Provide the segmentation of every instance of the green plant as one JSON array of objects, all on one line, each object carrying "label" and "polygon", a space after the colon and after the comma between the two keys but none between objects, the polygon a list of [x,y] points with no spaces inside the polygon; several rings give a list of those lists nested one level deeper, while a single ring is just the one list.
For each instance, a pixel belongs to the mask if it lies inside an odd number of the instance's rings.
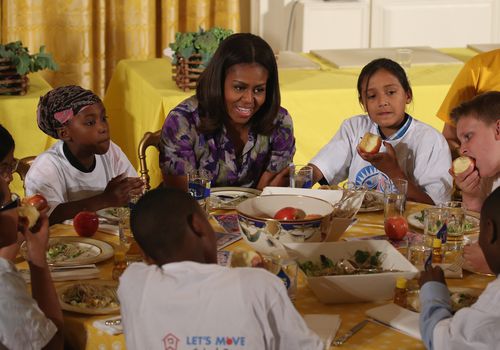
[{"label": "green plant", "polygon": [[45,46],[41,46],[39,52],[33,55],[29,53],[28,49],[24,47],[21,41],[16,41],[4,45],[0,43],[0,58],[7,58],[11,59],[12,63],[16,68],[17,73],[21,75],[27,74],[27,73],[45,69],[57,70],[58,66],[50,53],[45,52]]},{"label": "green plant", "polygon": [[187,60],[192,54],[197,54],[201,55],[201,62],[200,67],[202,68],[207,66],[209,61],[217,49],[221,41],[229,36],[234,32],[231,30],[225,29],[218,27],[214,27],[205,32],[201,27],[198,32],[184,32],[186,33],[177,32],[175,36],[175,41],[168,46],[175,52],[172,63],[177,64],[179,56]]}]

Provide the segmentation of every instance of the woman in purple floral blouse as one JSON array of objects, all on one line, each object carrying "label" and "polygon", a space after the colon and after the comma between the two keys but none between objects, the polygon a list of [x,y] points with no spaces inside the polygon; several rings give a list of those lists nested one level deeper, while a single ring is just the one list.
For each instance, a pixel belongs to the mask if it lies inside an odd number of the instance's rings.
[{"label": "woman in purple floral blouse", "polygon": [[266,186],[287,186],[288,164],[292,162],[295,151],[295,142],[291,117],[285,109],[280,106],[280,96],[277,67],[273,51],[267,43],[259,37],[248,33],[232,34],[222,42],[199,80],[196,91],[196,95],[186,99],[170,112],[162,128],[160,148],[160,164],[165,185],[169,187],[186,188],[186,174],[193,170],[205,170],[212,176],[212,186],[238,186],[262,189]]}]

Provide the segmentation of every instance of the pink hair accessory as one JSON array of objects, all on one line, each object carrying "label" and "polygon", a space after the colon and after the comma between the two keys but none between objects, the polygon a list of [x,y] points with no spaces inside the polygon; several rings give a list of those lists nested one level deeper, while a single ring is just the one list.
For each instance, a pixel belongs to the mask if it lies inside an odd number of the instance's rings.
[{"label": "pink hair accessory", "polygon": [[54,117],[59,123],[63,124],[70,120],[74,115],[73,112],[74,111],[70,108],[56,113],[54,113]]}]

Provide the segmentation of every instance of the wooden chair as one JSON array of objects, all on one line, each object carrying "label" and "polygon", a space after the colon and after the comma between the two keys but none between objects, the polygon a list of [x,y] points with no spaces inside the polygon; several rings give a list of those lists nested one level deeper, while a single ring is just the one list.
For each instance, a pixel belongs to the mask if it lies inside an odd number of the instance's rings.
[{"label": "wooden chair", "polygon": [[140,142],[138,148],[138,153],[140,169],[139,173],[141,178],[145,183],[146,190],[150,190],[150,178],[146,160],[146,152],[147,148],[151,146],[156,147],[159,152],[159,147],[161,130],[153,132],[146,132]]},{"label": "wooden chair", "polygon": [[23,188],[25,189],[24,181],[27,173],[31,165],[35,159],[37,157],[33,156],[29,156],[18,160],[18,165],[15,171],[20,177],[20,178],[23,183]]}]

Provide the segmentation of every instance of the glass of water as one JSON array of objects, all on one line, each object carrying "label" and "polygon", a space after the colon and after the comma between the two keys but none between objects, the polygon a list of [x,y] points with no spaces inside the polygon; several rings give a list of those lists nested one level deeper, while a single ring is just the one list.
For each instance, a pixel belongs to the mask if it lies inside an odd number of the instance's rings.
[{"label": "glass of water", "polygon": [[193,170],[187,174],[188,186],[188,193],[190,193],[193,198],[197,200],[200,206],[206,211],[207,209],[207,203],[210,197],[211,179],[210,175],[207,171],[203,170]]},{"label": "glass of water", "polygon": [[306,165],[301,165],[289,164],[290,174],[290,187],[297,188],[311,188],[313,184],[313,171],[312,166]]},{"label": "glass of water", "polygon": [[425,262],[431,253],[431,247],[425,244],[425,238],[421,235],[413,235],[408,237],[408,242],[407,257],[410,262],[422,272],[425,268]]}]

